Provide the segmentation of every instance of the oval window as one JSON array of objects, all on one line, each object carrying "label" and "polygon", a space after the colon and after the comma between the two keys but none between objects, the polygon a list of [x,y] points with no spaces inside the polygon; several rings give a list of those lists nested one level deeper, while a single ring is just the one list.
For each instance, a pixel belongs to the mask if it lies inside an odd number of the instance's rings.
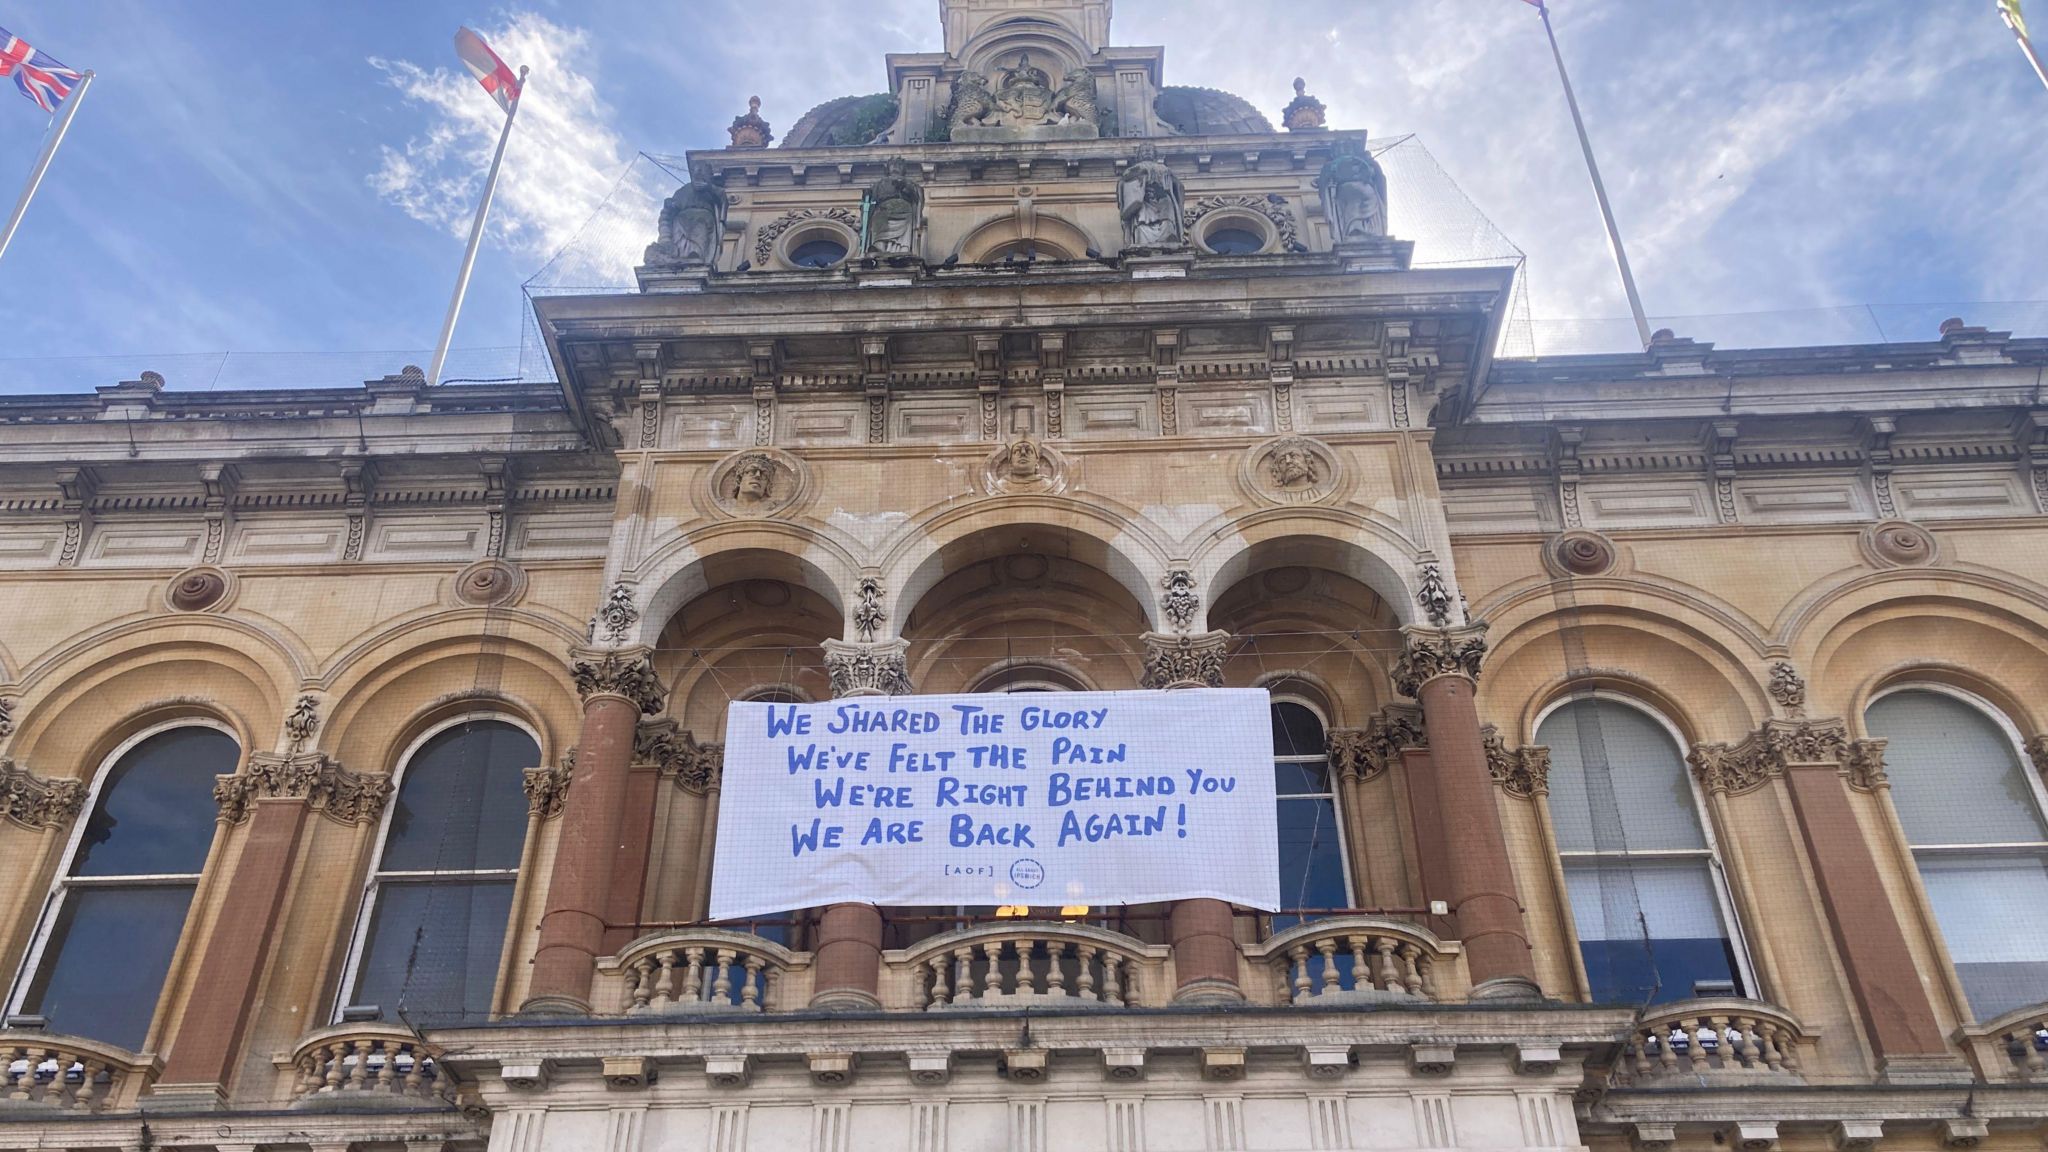
[{"label": "oval window", "polygon": [[789,255],[790,262],[798,267],[811,268],[827,268],[837,264],[847,256],[847,247],[835,238],[817,237],[803,242],[792,249]]},{"label": "oval window", "polygon": [[1226,255],[1255,254],[1265,247],[1263,238],[1249,229],[1225,226],[1211,230],[1204,238],[1206,244],[1214,253]]}]

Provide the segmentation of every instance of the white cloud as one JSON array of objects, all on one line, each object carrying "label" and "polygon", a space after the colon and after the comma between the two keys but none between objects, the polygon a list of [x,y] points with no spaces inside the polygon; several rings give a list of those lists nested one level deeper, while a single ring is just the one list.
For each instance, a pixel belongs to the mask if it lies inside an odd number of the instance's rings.
[{"label": "white cloud", "polygon": [[[594,56],[588,33],[522,12],[503,24],[478,30],[507,64],[531,68],[489,221],[491,234],[515,252],[544,259],[565,245],[594,213],[632,156],[612,126],[612,113],[580,66]],[[370,63],[385,73],[389,83],[428,116],[424,128],[401,148],[383,147],[380,167],[368,177],[373,190],[413,218],[458,235],[466,234],[504,119],[496,103],[462,67],[425,68],[409,61],[372,58]]]}]

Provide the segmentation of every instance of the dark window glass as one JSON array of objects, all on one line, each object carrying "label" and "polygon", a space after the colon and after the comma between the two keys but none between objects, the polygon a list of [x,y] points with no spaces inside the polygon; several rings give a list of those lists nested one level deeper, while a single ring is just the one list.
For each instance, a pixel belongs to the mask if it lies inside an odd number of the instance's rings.
[{"label": "dark window glass", "polygon": [[88,1037],[134,1051],[142,1048],[195,886],[181,883],[140,886],[82,886],[66,892],[46,946],[43,964],[22,1005],[24,1013],[48,1017],[50,1032]]},{"label": "dark window glass", "polygon": [[539,748],[526,732],[503,722],[474,720],[436,734],[415,753],[405,769],[379,871],[392,872],[512,869],[518,867],[526,828],[527,810],[522,770],[539,765]]},{"label": "dark window glass", "polygon": [[804,242],[790,251],[790,262],[796,266],[810,268],[825,268],[835,265],[845,258],[848,249],[836,239],[816,238]]},{"label": "dark window glass", "polygon": [[[1343,849],[1329,773],[1323,723],[1315,712],[1301,703],[1282,700],[1273,702],[1270,712],[1275,755],[1281,904],[1290,908],[1339,908],[1349,906]],[[1274,917],[1273,928],[1279,931],[1301,922],[1299,915]]]},{"label": "dark window glass", "polygon": [[196,726],[174,729],[149,737],[128,751],[107,775],[73,861],[71,876],[192,875],[202,871],[215,827],[217,807],[212,795],[216,776],[235,773],[240,752],[235,741],[217,729]]},{"label": "dark window glass", "polygon": [[1279,757],[1302,756],[1321,756],[1326,754],[1323,725],[1314,712],[1305,706],[1294,702],[1280,701],[1271,706],[1273,737],[1275,755]]},{"label": "dark window glass", "polygon": [[395,1020],[400,1009],[416,1021],[482,1019],[491,1011],[496,974],[515,885],[510,878],[487,880],[445,880],[429,882],[387,882],[381,886],[361,961],[353,1003],[379,1006],[385,1020]]},{"label": "dark window glass", "polygon": [[1228,255],[1258,253],[1264,246],[1264,241],[1259,235],[1247,229],[1232,227],[1219,227],[1209,232],[1203,237],[1209,248],[1216,253]]}]

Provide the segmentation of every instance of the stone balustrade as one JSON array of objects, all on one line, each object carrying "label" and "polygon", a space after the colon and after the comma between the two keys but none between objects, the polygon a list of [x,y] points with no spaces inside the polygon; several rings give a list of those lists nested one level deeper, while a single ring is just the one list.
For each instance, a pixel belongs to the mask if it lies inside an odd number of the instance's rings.
[{"label": "stone balustrade", "polygon": [[10,1030],[0,1033],[0,1109],[27,1106],[88,1113],[129,1107],[154,1079],[161,1066],[156,1058],[79,1037]]},{"label": "stone balustrade", "polygon": [[940,934],[909,949],[885,953],[885,964],[908,977],[909,1007],[928,1011],[1039,1006],[1114,1008],[1163,1005],[1169,997],[1163,970],[1170,950],[1111,931],[1075,923],[1017,922],[974,927]]},{"label": "stone balustrade", "polygon": [[600,962],[600,973],[615,979],[618,992],[617,1010],[627,1015],[720,1012],[761,1012],[804,1007],[809,990],[791,987],[793,975],[808,969],[810,958],[755,935],[727,930],[706,928],[642,937],[617,956]]},{"label": "stone balustrade", "polygon": [[1801,1067],[1800,1049],[1807,1039],[1804,1029],[1792,1015],[1767,1003],[1739,998],[1706,998],[1655,1006],[1625,1043],[1617,1073],[1617,1083],[1643,1085],[1680,1078],[1741,1079],[1771,1077],[1798,1080]]},{"label": "stone balustrade", "polygon": [[338,1025],[314,1033],[303,1039],[288,1061],[295,1075],[292,1094],[300,1103],[374,1094],[422,1103],[453,1102],[453,1084],[438,1065],[441,1052],[404,1028],[380,1023]]},{"label": "stone balustrade", "polygon": [[1981,1024],[1967,1025],[1958,1031],[1957,1040],[1968,1052],[1980,1076],[1989,1083],[2048,1082],[2048,1001],[2010,1012]]},{"label": "stone balustrade", "polygon": [[1267,977],[1247,986],[1277,988],[1275,1003],[1303,1006],[1440,1001],[1451,998],[1457,981],[1448,980],[1459,948],[1411,924],[1361,916],[1342,916],[1297,925],[1245,950],[1247,959]]}]

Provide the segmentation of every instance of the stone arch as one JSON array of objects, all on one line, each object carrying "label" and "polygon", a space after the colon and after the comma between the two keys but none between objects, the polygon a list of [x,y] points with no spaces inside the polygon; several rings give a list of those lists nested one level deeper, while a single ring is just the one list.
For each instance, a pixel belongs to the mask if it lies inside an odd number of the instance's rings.
[{"label": "stone arch", "polygon": [[1044,69],[1057,87],[1061,75],[1067,70],[1084,65],[1094,54],[1084,40],[1064,24],[1028,14],[995,21],[976,31],[961,48],[958,57],[965,69],[983,74],[994,82],[998,64],[1007,65],[1016,52],[1030,52],[1035,66]]},{"label": "stone arch", "polygon": [[787,559],[777,554],[762,555],[783,563],[721,581],[679,607],[663,627],[654,657],[657,674],[668,690],[667,714],[702,741],[721,741],[727,704],[762,689],[784,689],[811,700],[830,698],[830,685],[821,654],[823,641],[844,636],[845,607],[790,579]]},{"label": "stone arch", "polygon": [[765,576],[789,581],[819,594],[849,615],[855,603],[861,569],[856,547],[834,535],[808,526],[779,522],[739,522],[715,525],[674,538],[635,567],[620,572],[617,578],[632,585],[641,615],[632,643],[655,645],[669,620],[689,601],[731,580]]},{"label": "stone arch", "polygon": [[1226,685],[1262,686],[1281,680],[1310,686],[1331,727],[1358,727],[1393,698],[1387,676],[1402,647],[1398,611],[1379,590],[1357,576],[1368,565],[1343,541],[1288,536],[1267,539],[1235,553],[1209,585],[1200,628],[1229,632],[1232,648],[1222,670]]},{"label": "stone arch", "polygon": [[1031,241],[1043,245],[1042,259],[1082,259],[1089,250],[1101,250],[1101,244],[1082,227],[1060,215],[1035,209],[1028,216],[1020,211],[1012,211],[987,219],[964,234],[952,251],[965,263],[980,263],[1005,246],[1019,241]]},{"label": "stone arch", "polygon": [[[1194,631],[1206,626],[1206,609],[1222,591],[1262,569],[1290,565],[1325,569],[1346,576],[1371,590],[1388,605],[1400,625],[1422,620],[1415,594],[1422,584],[1422,566],[1411,543],[1374,521],[1333,508],[1272,510],[1233,521],[1196,545],[1189,566],[1204,594],[1204,609]],[[1449,556],[1437,558],[1447,580],[1451,578]]]}]

